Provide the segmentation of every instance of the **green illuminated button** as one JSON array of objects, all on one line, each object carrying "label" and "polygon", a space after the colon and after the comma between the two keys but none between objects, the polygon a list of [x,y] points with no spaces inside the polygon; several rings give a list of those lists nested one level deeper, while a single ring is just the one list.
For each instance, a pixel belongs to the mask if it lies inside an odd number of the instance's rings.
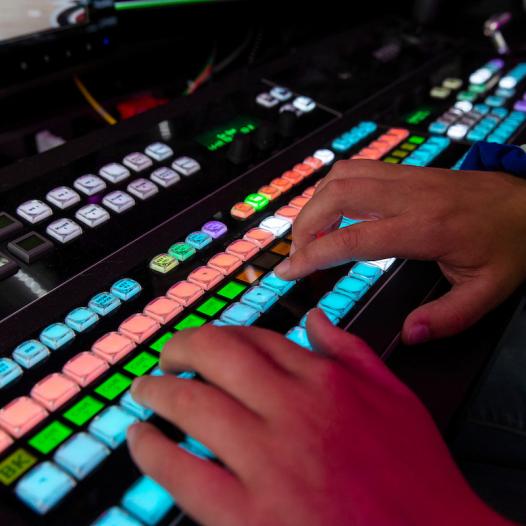
[{"label": "green illuminated button", "polygon": [[101,396],[111,401],[113,400],[128,388],[131,384],[132,380],[126,376],[119,373],[116,373],[109,378],[95,389],[95,392]]},{"label": "green illuminated button", "polygon": [[78,426],[82,426],[97,414],[104,407],[103,403],[90,396],[86,396],[64,413],[63,417]]},{"label": "green illuminated button", "polygon": [[213,317],[227,305],[227,302],[214,297],[211,297],[200,305],[196,310],[202,314],[204,314],[210,317]]},{"label": "green illuminated button", "polygon": [[151,369],[158,363],[158,359],[150,354],[146,352],[142,352],[125,365],[124,368],[126,371],[136,376],[142,376]]},{"label": "green illuminated button", "polygon": [[232,300],[239,296],[245,289],[246,291],[247,286],[242,284],[238,283],[232,281],[228,283],[220,289],[217,293],[218,295],[228,299]]},{"label": "green illuminated button", "polygon": [[409,143],[420,145],[424,143],[426,139],[425,138],[425,137],[413,135],[408,140]]},{"label": "green illuminated button", "polygon": [[190,314],[180,321],[175,327],[176,331],[180,331],[185,329],[199,327],[205,324],[208,321],[200,316],[194,314]]},{"label": "green illuminated button", "polygon": [[37,458],[32,455],[23,449],[18,449],[1,462],[0,463],[0,482],[6,486],[10,485],[37,462]]},{"label": "green illuminated button", "polygon": [[410,152],[415,150],[417,147],[415,144],[405,143],[400,146],[400,148],[403,150],[410,151]]},{"label": "green illuminated button", "polygon": [[170,340],[173,336],[173,332],[168,332],[162,336],[154,342],[150,344],[150,348],[155,351],[160,353],[162,350],[166,342]]},{"label": "green illuminated button", "polygon": [[477,94],[481,94],[488,90],[488,89],[487,85],[481,84],[483,85],[470,85],[468,91]]},{"label": "green illuminated button", "polygon": [[52,451],[72,434],[72,430],[68,427],[57,421],[54,421],[43,429],[29,440],[29,444],[38,451],[43,454],[47,454]]},{"label": "green illuminated button", "polygon": [[269,203],[269,199],[263,195],[258,193],[254,193],[247,196],[244,201],[245,203],[249,204],[258,212],[262,210],[267,207]]},{"label": "green illuminated button", "polygon": [[382,160],[387,163],[396,164],[400,163],[400,159],[393,157],[388,157]]},{"label": "green illuminated button", "polygon": [[167,254],[161,254],[154,257],[150,262],[149,266],[151,270],[164,274],[165,274],[173,270],[178,264],[178,260],[171,256]]},{"label": "green illuminated button", "polygon": [[183,242],[179,242],[174,244],[169,248],[168,253],[171,257],[176,258],[178,261],[183,262],[187,260],[193,256],[196,252],[195,248],[188,244]]}]

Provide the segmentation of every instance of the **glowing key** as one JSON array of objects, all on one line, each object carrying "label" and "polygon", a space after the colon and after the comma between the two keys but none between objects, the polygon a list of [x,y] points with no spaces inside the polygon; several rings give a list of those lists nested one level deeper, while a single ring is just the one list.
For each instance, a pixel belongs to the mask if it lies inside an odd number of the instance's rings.
[{"label": "glowing key", "polygon": [[213,317],[224,308],[227,304],[227,302],[219,299],[220,298],[210,297],[198,307],[197,307],[196,311],[200,313],[208,316]]},{"label": "glowing key", "polygon": [[134,349],[136,345],[130,338],[116,332],[110,332],[101,337],[93,344],[92,349],[93,352],[111,364],[118,362],[120,360]]},{"label": "glowing key", "polygon": [[242,260],[238,257],[232,254],[223,252],[217,254],[211,258],[208,262],[208,266],[218,270],[224,275],[228,275],[241,266]]},{"label": "glowing key", "polygon": [[215,221],[210,221],[204,224],[201,230],[209,235],[214,239],[216,239],[222,236],[227,233],[228,229],[226,225],[219,221],[213,220]]},{"label": "glowing key", "polygon": [[64,418],[78,426],[82,426],[103,409],[104,405],[103,403],[90,396],[86,396],[75,404],[63,414]]},{"label": "glowing key", "polygon": [[300,210],[308,203],[310,199],[306,197],[302,196],[297,196],[290,201],[289,205]]},{"label": "glowing key", "polygon": [[252,257],[259,252],[260,248],[259,246],[252,242],[244,239],[245,240],[237,240],[233,242],[226,248],[226,252],[235,256],[239,258],[243,261],[246,261]]},{"label": "glowing key", "polygon": [[0,411],[0,427],[9,433],[12,437],[19,438],[35,426],[47,416],[47,411],[39,404],[29,397],[23,396],[15,399],[5,406]]},{"label": "glowing key", "polygon": [[275,236],[270,232],[261,228],[253,228],[244,235],[244,239],[254,244],[261,249],[266,246],[275,239]]},{"label": "glowing key", "polygon": [[261,187],[258,191],[258,193],[264,196],[270,201],[274,200],[275,199],[281,195],[281,191],[277,188],[269,185],[268,185]]},{"label": "glowing key", "polygon": [[247,265],[240,273],[236,275],[236,279],[237,279],[246,283],[251,284],[255,282],[262,276],[264,272],[260,269],[257,268],[251,265]]},{"label": "glowing key", "polygon": [[335,158],[335,153],[328,149],[320,149],[315,152],[313,156],[318,159],[322,161],[324,165],[328,165],[328,164],[332,163]]},{"label": "glowing key", "polygon": [[167,297],[161,296],[150,302],[144,309],[143,313],[161,324],[165,324],[167,323],[183,310],[183,306],[179,303]]},{"label": "glowing key", "polygon": [[286,281],[278,277],[274,272],[271,272],[262,278],[260,284],[261,286],[269,289],[275,293],[280,296],[284,295],[287,292],[296,284],[296,281]]},{"label": "glowing key", "polygon": [[29,440],[28,443],[35,449],[43,454],[47,454],[54,450],[72,434],[72,430],[68,427],[58,421],[54,421],[45,427]]},{"label": "glowing key", "polygon": [[293,328],[286,334],[286,338],[300,346],[309,350],[312,350],[312,346],[308,338],[307,329],[298,326]]},{"label": "glowing key", "polygon": [[367,283],[372,284],[378,280],[382,275],[383,273],[380,267],[375,265],[371,265],[367,263],[359,262],[352,267],[349,275],[361,279],[365,280]]},{"label": "glowing key", "polygon": [[[195,283],[187,281],[180,281],[171,287],[167,292],[167,296],[183,306],[187,306],[196,301],[200,296],[204,294],[204,290],[202,287]],[[197,275],[202,279],[203,275]]]},{"label": "glowing key", "polygon": [[149,264],[149,268],[154,271],[162,274],[166,274],[170,272],[176,268],[179,262],[176,258],[164,253],[156,256],[151,260]]},{"label": "glowing key", "polygon": [[76,355],[67,362],[63,367],[62,372],[82,387],[86,386],[92,382],[109,368],[108,363],[102,358],[91,352],[86,351]]},{"label": "glowing key", "polygon": [[55,323],[45,328],[40,335],[40,341],[49,348],[53,350],[57,350],[68,343],[75,338],[75,332],[66,325],[62,323]]},{"label": "glowing key", "polygon": [[141,352],[141,353],[128,362],[123,368],[126,371],[133,375],[138,376],[143,376],[155,366],[157,365],[159,360],[154,356],[147,352]]},{"label": "glowing key", "polygon": [[111,289],[111,293],[121,300],[123,301],[127,301],[138,295],[142,289],[141,285],[136,281],[132,279],[128,278],[123,278],[112,285]]},{"label": "glowing key", "polygon": [[355,300],[359,300],[369,289],[369,285],[365,281],[348,276],[343,276],[337,283],[334,288],[336,292],[347,295]]},{"label": "glowing key", "polygon": [[31,390],[31,397],[50,411],[54,411],[63,404],[77,394],[80,390],[79,386],[74,381],[60,373],[52,373],[37,383]]},{"label": "glowing key", "polygon": [[272,247],[271,252],[285,257],[289,255],[290,251],[291,245],[289,242],[285,241],[281,241],[276,244],[276,245]]},{"label": "glowing key", "polygon": [[77,332],[83,332],[94,325],[99,320],[99,316],[95,312],[90,309],[86,307],[79,307],[70,312],[65,318],[65,322],[69,327]]},{"label": "glowing key", "polygon": [[330,311],[335,313],[338,317],[343,317],[351,310],[355,303],[353,299],[346,295],[335,292],[330,292],[325,294],[319,302],[318,307],[325,311]]},{"label": "glowing key", "polygon": [[200,287],[205,290],[209,290],[219,283],[224,277],[223,273],[217,269],[209,266],[201,266],[194,270],[188,277],[188,281],[192,282]]},{"label": "glowing key", "polygon": [[22,376],[23,372],[22,368],[14,361],[9,358],[0,358],[0,389],[6,386],[18,378]]},{"label": "glowing key", "polygon": [[254,207],[250,204],[243,202],[239,202],[234,205],[231,210],[231,215],[235,218],[241,220],[245,220],[253,215],[256,211]]},{"label": "glowing key", "polygon": [[135,401],[129,390],[120,399],[119,403],[124,409],[132,414],[141,420],[146,420],[153,415],[153,411]]},{"label": "glowing key", "polygon": [[296,164],[293,168],[293,171],[303,176],[304,178],[309,176],[313,174],[315,170],[311,165],[304,163],[298,163],[300,164]]},{"label": "glowing key", "polygon": [[148,316],[143,314],[134,314],[119,325],[119,332],[130,338],[137,343],[141,343],[147,339],[160,329],[160,324],[156,321]]},{"label": "glowing key", "polygon": [[299,209],[292,206],[284,206],[280,208],[280,209],[276,211],[275,216],[276,217],[283,219],[290,222],[290,223],[294,222],[300,211]]},{"label": "glowing key", "polygon": [[112,401],[125,391],[131,385],[132,381],[129,377],[124,375],[120,373],[115,373],[96,388],[95,391],[97,394],[106,399]]},{"label": "glowing key", "polygon": [[167,332],[164,334],[156,340],[149,345],[150,349],[151,349],[159,353],[161,352],[164,347],[165,344],[173,337],[173,333],[171,332]]},{"label": "glowing key", "polygon": [[195,328],[203,326],[207,321],[206,319],[200,316],[194,314],[190,314],[184,318],[179,322],[175,325],[175,329],[178,331],[184,330],[190,328]]},{"label": "glowing key", "polygon": [[249,289],[241,298],[241,303],[248,305],[262,312],[266,312],[279,298],[279,296],[269,289],[261,286],[256,286]]},{"label": "glowing key", "polygon": [[0,430],[0,454],[4,451],[13,443],[13,439],[6,433],[4,431]]},{"label": "glowing key", "polygon": [[196,253],[196,249],[192,246],[184,242],[179,242],[170,246],[168,253],[171,257],[173,257],[179,261],[183,262],[191,258]]},{"label": "glowing key", "polygon": [[281,177],[285,180],[293,185],[297,185],[303,181],[304,177],[301,173],[294,171],[288,171],[284,173],[283,173]]},{"label": "glowing key", "polygon": [[219,290],[217,292],[218,295],[227,299],[232,300],[238,297],[242,292],[246,290],[247,286],[243,284],[232,281],[225,285]]},{"label": "glowing key", "polygon": [[251,325],[257,320],[260,315],[260,311],[254,307],[241,303],[234,303],[224,311],[221,316],[221,320],[229,324],[246,326]]},{"label": "glowing key", "polygon": [[202,231],[198,231],[190,233],[186,238],[185,242],[197,250],[201,250],[210,244],[213,240],[211,236],[207,233]]},{"label": "glowing key", "polygon": [[308,199],[310,199],[314,196],[316,189],[315,185],[310,187],[308,187],[302,194],[302,196]]},{"label": "glowing key", "polygon": [[37,458],[25,450],[26,449],[19,448],[12,453],[0,462],[0,481],[5,487],[10,485],[19,478],[37,462]]},{"label": "glowing key", "polygon": [[130,515],[118,507],[114,506],[101,515],[91,526],[142,526],[142,523],[135,519]]},{"label": "glowing key", "polygon": [[29,340],[22,343],[16,347],[12,354],[13,359],[21,366],[27,369],[32,367],[46,358],[50,355],[49,349],[38,340]]},{"label": "glowing key", "polygon": [[137,418],[118,406],[110,406],[93,420],[89,427],[90,433],[109,447],[115,449],[125,441],[128,428],[132,425],[137,422]]},{"label": "glowing key", "polygon": [[279,190],[282,194],[286,192],[292,188],[292,183],[284,178],[280,177],[281,178],[276,178],[271,181],[270,186],[272,186]]},{"label": "glowing key", "polygon": [[261,194],[257,193],[253,193],[255,194],[250,194],[245,198],[244,202],[252,206],[257,212],[261,211],[267,207],[269,203],[269,199]]},{"label": "glowing key", "polygon": [[266,230],[272,233],[275,237],[279,237],[283,235],[290,230],[291,226],[291,222],[283,218],[275,216],[271,216],[266,218],[259,224],[259,228]]},{"label": "glowing key", "polygon": [[108,292],[103,292],[96,295],[90,300],[88,305],[90,309],[97,313],[100,316],[105,316],[117,309],[121,305],[121,301],[117,297],[112,294]]}]

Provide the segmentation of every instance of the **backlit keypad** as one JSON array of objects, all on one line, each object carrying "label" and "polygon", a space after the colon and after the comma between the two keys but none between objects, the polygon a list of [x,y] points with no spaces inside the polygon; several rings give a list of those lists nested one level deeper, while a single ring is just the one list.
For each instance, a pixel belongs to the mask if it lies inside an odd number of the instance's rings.
[{"label": "backlit keypad", "polygon": [[81,198],[79,194],[70,188],[65,186],[61,186],[50,191],[46,196],[47,201],[52,204],[61,209],[65,209],[70,207],[80,202]]},{"label": "backlit keypad", "polygon": [[51,208],[45,203],[39,200],[30,200],[20,205],[17,209],[17,214],[24,219],[30,223],[35,224],[40,222],[52,216],[53,212]]},{"label": "backlit keypad", "polygon": [[74,183],[74,187],[85,195],[90,196],[94,195],[105,190],[107,186],[104,180],[97,176],[92,174],[88,174],[78,178]]},{"label": "backlit keypad", "polygon": [[110,213],[100,206],[95,204],[89,204],[79,209],[75,214],[76,219],[89,227],[94,228],[104,223],[110,219]]}]

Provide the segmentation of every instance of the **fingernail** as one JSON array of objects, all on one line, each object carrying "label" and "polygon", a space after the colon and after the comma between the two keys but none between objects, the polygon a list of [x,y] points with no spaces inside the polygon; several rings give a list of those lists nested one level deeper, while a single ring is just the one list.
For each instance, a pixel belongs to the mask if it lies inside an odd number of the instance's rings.
[{"label": "fingernail", "polygon": [[428,326],[424,324],[417,324],[410,328],[409,330],[407,339],[409,344],[414,345],[420,344],[424,343],[429,340],[431,335],[430,330]]},{"label": "fingernail", "polygon": [[296,250],[296,248],[294,242],[292,242],[290,248],[290,253],[289,251],[290,256],[292,256]]},{"label": "fingernail", "polygon": [[285,259],[279,264],[274,268],[274,271],[278,277],[286,276],[290,269],[290,261],[288,257],[287,259]]}]

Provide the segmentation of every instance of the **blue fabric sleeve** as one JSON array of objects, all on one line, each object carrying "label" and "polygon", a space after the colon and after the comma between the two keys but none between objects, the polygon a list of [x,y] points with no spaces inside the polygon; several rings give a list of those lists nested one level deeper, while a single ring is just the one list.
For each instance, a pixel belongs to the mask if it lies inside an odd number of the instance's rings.
[{"label": "blue fabric sleeve", "polygon": [[520,147],[487,142],[476,142],[469,151],[460,168],[462,170],[495,171],[504,172],[526,178],[526,152]]}]

